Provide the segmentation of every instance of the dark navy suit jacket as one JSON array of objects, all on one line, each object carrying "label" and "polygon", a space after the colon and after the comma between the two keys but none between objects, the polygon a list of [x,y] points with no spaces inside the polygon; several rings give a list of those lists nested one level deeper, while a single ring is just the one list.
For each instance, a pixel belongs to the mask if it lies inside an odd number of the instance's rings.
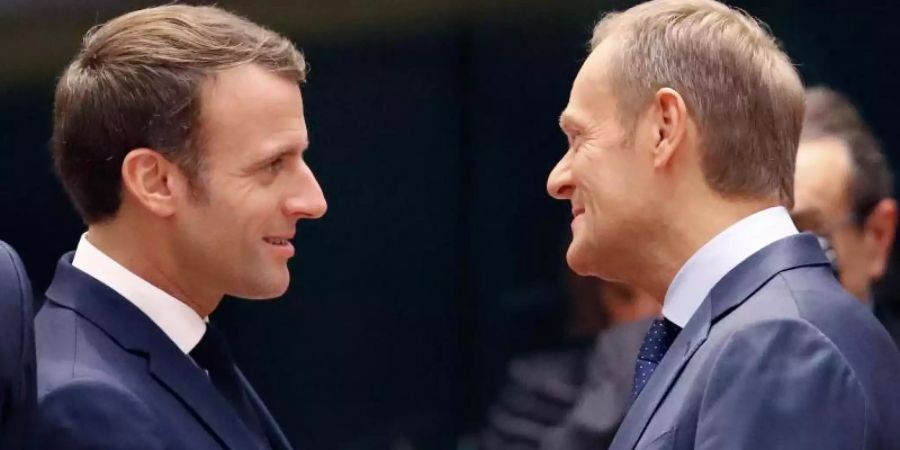
[{"label": "dark navy suit jacket", "polygon": [[900,449],[900,355],[887,333],[868,308],[845,292],[831,273],[827,260],[814,237],[807,234],[784,238],[757,252],[728,273],[712,290],[674,342],[629,411],[612,444],[611,449],[755,449],[828,450]]},{"label": "dark navy suit jacket", "polygon": [[11,247],[0,240],[0,449],[25,449],[35,408],[35,363],[32,304],[33,299],[29,280],[20,259]]},{"label": "dark navy suit jacket", "polygon": [[242,381],[265,431],[267,442],[259,442],[202,371],[142,312],[110,288],[71,265],[72,253],[64,256],[59,264],[44,305],[37,315],[35,329],[38,360],[38,426],[35,435],[38,449],[226,449],[239,450],[265,448],[290,449],[290,445],[265,407],[246,380]]}]

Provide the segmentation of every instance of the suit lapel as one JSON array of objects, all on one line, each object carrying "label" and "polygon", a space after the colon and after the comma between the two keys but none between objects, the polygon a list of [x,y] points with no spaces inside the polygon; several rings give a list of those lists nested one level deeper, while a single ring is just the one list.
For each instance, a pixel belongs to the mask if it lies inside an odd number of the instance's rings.
[{"label": "suit lapel", "polygon": [[686,364],[706,340],[710,326],[710,304],[707,298],[675,340],[641,392],[630,408],[619,429],[610,448],[615,449],[630,449],[635,446],[647,425],[672,385],[677,379]]},{"label": "suit lapel", "polygon": [[793,268],[829,264],[815,237],[804,234],[784,238],[766,247],[739,264],[716,284],[674,342],[642,391],[629,410],[610,448],[617,450],[634,448],[665,397],[682,372],[685,366],[705,341],[712,326],[719,320],[741,304],[762,286],[782,271]]},{"label": "suit lapel", "polygon": [[253,434],[247,426],[233,410],[233,408],[215,388],[204,373],[183,355],[177,359],[164,357],[150,358],[150,370],[156,379],[176,394],[220,439],[226,447],[237,450],[259,448],[259,443],[253,438]]},{"label": "suit lapel", "polygon": [[237,368],[237,373],[251,404],[256,412],[269,444],[275,450],[292,450],[292,447],[275,420],[271,415],[264,403],[252,387],[241,371]]},{"label": "suit lapel", "polygon": [[154,378],[182,401],[226,447],[237,450],[259,448],[259,443],[255,442],[250,431],[228,403],[214,387],[204,372],[194,364],[151,320],[132,304],[110,288],[72,266],[72,252],[61,258],[52,283],[47,292],[48,299],[61,306],[71,309],[101,329],[113,340],[129,352],[142,355],[149,360],[149,371]]}]

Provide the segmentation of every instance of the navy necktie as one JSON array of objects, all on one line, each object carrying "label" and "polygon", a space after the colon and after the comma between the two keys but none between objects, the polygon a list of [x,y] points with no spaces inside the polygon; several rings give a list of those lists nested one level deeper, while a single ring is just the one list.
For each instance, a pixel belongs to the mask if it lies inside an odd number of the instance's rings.
[{"label": "navy necktie", "polygon": [[235,410],[247,426],[256,433],[258,439],[265,439],[260,422],[238,375],[237,370],[223,335],[210,323],[200,341],[190,353],[191,358],[202,368],[206,371],[211,382]]},{"label": "navy necktie", "polygon": [[632,402],[635,400],[649,380],[651,376],[656,369],[663,357],[681,330],[680,327],[667,319],[663,317],[654,320],[650,328],[645,336],[643,344],[639,352],[635,368],[634,381],[631,397]]}]

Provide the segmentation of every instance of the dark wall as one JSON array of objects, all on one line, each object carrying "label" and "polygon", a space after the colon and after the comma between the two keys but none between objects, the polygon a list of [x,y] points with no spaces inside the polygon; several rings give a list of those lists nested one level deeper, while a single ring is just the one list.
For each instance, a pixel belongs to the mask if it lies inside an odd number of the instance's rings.
[{"label": "dark wall", "polygon": [[461,195],[463,126],[460,57],[463,48],[454,36],[427,36],[396,42],[373,41],[353,46],[306,47],[313,71],[304,91],[311,138],[310,165],[318,175],[330,207],[323,221],[300,223],[291,290],[279,302],[264,306],[231,300],[217,315],[228,324],[244,366],[299,447],[314,448],[382,448],[410,433],[433,449],[453,435],[455,377],[461,358],[457,345],[456,300],[459,296],[464,218]]},{"label": "dark wall", "polygon": [[[535,330],[523,328],[518,318],[528,306],[519,292],[558,284],[561,265],[559,251],[566,229],[567,206],[550,200],[543,189],[547,173],[565,148],[556,123],[584,53],[584,46],[601,6],[593,5],[560,18],[455,18],[431,30],[370,33],[338,40],[300,41],[313,68],[304,92],[312,144],[309,158],[330,203],[325,219],[299,225],[291,289],[276,302],[226,301],[213,318],[222,324],[244,369],[298,447],[322,449],[440,448],[452,448],[458,434],[476,429],[501,377],[507,357],[535,345]],[[770,0],[741,4],[772,25],[808,82],[829,84],[855,98],[895,160],[900,134],[894,123],[900,94],[893,90],[898,38],[892,19],[897,7],[874,2],[838,3]],[[74,248],[82,227],[51,174],[48,150],[53,75],[0,84],[0,212],[0,236],[21,251],[38,293],[47,287],[58,255]]]}]

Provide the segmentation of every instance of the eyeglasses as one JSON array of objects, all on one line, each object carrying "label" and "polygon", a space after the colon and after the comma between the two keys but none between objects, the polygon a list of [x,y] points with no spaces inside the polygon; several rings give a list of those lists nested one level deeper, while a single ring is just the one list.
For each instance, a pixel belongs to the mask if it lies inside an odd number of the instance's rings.
[{"label": "eyeglasses", "polygon": [[823,219],[819,211],[813,210],[796,214],[792,212],[791,216],[798,229],[802,231],[807,231],[814,235],[817,239],[830,264],[832,272],[839,278],[840,273],[840,269],[837,258],[837,255],[832,242],[833,236],[836,232],[847,227],[853,227],[858,230],[863,229],[866,222],[874,209],[874,204],[849,213],[840,219],[823,224]]},{"label": "eyeglasses", "polygon": [[832,242],[833,235],[838,231],[847,227],[857,227],[860,222],[855,214],[851,213],[838,220],[824,223],[822,218],[818,211],[810,211],[810,212],[798,214],[792,214],[792,218],[799,230],[809,232],[816,237],[820,246],[828,259],[831,269],[835,276],[839,278],[840,272],[840,268],[838,262],[837,255]]},{"label": "eyeglasses", "polygon": [[838,263],[837,256],[829,236],[812,233],[817,239],[819,244],[826,256],[829,262],[831,270],[836,277],[840,277],[840,268]]}]

